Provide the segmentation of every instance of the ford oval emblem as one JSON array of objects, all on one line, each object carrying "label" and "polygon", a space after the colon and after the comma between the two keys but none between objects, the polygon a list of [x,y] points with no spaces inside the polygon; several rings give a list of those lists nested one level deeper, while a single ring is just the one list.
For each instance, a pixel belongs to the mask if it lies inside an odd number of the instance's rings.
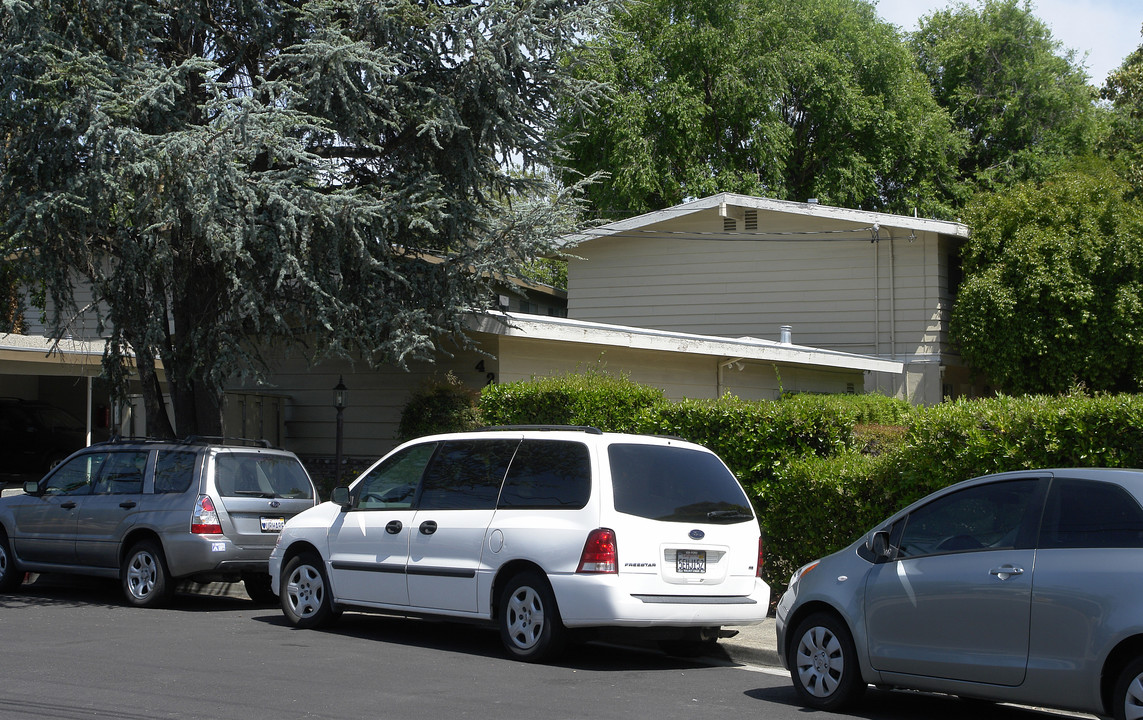
[{"label": "ford oval emblem", "polygon": [[689,532],[689,537],[694,540],[700,540],[705,537],[705,533],[700,529],[694,529]]},{"label": "ford oval emblem", "polygon": [[281,505],[280,501],[276,500],[272,500],[269,504],[271,508],[277,508]]}]

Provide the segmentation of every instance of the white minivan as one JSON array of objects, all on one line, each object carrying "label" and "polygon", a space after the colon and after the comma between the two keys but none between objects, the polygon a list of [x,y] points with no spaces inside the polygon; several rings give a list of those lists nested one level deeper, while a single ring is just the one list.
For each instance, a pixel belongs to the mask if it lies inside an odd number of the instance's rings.
[{"label": "white minivan", "polygon": [[568,629],[639,628],[676,641],[715,642],[722,626],[758,624],[768,613],[770,590],[761,578],[762,544],[758,522],[743,488],[714,452],[675,438],[603,433],[595,428],[526,426],[424,437],[401,445],[363,473],[349,488],[336,489],[331,500],[289,520],[268,562],[273,586],[288,620],[297,627],[318,627],[347,609],[495,622],[511,656],[535,662],[555,656],[564,644]]}]

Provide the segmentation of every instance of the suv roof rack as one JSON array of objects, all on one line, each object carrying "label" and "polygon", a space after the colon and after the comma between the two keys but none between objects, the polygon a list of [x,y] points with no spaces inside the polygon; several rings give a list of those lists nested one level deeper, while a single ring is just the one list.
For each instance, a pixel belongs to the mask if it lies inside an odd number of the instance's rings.
[{"label": "suv roof rack", "polygon": [[482,427],[476,431],[561,431],[584,432],[589,434],[602,435],[603,431],[598,428],[592,426],[578,425],[550,425],[542,424],[528,425],[505,425]]},{"label": "suv roof rack", "polygon": [[93,445],[104,444],[127,444],[132,443],[136,444],[159,443],[197,445],[203,445],[214,444],[228,446],[274,448],[268,439],[254,439],[220,436],[207,436],[193,435],[182,438],[126,437],[117,435]]}]

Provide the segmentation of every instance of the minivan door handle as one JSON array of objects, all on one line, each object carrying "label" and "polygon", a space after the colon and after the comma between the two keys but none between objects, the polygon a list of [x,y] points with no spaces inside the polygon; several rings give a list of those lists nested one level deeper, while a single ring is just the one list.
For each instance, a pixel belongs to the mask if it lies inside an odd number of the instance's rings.
[{"label": "minivan door handle", "polygon": [[388,523],[385,527],[386,533],[395,535],[400,533],[403,527],[402,523],[397,520],[393,520]]},{"label": "minivan door handle", "polygon": [[431,520],[429,521],[425,521],[419,526],[419,530],[422,534],[427,535],[431,535],[436,532],[438,526],[436,522]]},{"label": "minivan door handle", "polygon": [[1025,569],[1009,565],[1004,565],[1004,566],[990,570],[990,574],[996,576],[1001,580],[1006,580],[1013,576],[1022,575]]}]

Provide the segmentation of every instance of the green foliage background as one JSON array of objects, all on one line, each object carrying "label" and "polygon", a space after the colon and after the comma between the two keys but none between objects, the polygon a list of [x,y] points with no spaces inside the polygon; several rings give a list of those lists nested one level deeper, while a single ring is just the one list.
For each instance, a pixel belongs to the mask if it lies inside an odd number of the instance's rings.
[{"label": "green foliage background", "polygon": [[[594,426],[606,431],[672,435],[704,445],[719,454],[740,480],[754,504],[766,539],[765,579],[777,591],[782,591],[792,572],[805,563],[846,546],[900,508],[940,488],[982,474],[1024,469],[1060,467],[1143,467],[1143,395],[1123,394],[1088,395],[1076,389],[1062,396],[1033,396],[954,401],[923,409],[879,395],[795,395],[775,401],[745,401],[729,396],[713,400],[667,401],[661,391],[598,371],[487,387],[464,412],[476,411],[482,424],[565,424]],[[438,428],[422,427],[427,432],[456,429],[452,424]]]}]

